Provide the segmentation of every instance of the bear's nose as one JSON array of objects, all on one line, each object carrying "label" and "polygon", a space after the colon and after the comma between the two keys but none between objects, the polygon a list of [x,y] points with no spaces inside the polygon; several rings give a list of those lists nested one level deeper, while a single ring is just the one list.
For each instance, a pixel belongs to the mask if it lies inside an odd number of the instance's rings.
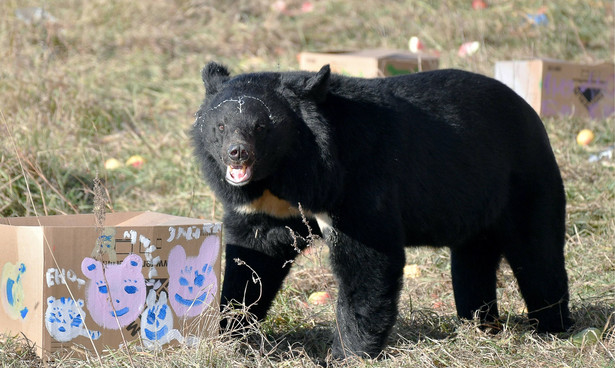
[{"label": "bear's nose", "polygon": [[228,151],[228,155],[231,160],[235,162],[244,162],[248,160],[250,156],[249,151],[246,147],[245,145],[240,143],[241,144],[234,144],[229,147]]}]

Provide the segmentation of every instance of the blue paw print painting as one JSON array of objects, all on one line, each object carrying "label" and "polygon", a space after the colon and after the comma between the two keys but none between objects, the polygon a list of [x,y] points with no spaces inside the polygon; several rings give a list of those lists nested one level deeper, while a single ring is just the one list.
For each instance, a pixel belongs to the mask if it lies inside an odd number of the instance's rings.
[{"label": "blue paw print painting", "polygon": [[50,335],[56,340],[62,342],[67,342],[79,336],[84,336],[96,341],[100,336],[100,332],[87,330],[83,322],[86,316],[83,308],[84,304],[83,300],[79,299],[75,301],[71,298],[64,297],[58,298],[51,296],[47,300],[47,307],[45,315],[45,326]]},{"label": "blue paw print painting", "polygon": [[167,344],[173,340],[177,340],[178,342],[182,343],[184,339],[177,329],[173,329],[173,315],[169,305],[167,303],[167,294],[163,291],[160,292],[160,297],[156,301],[156,291],[150,290],[146,298],[147,308],[141,316],[141,336],[144,343],[145,347],[151,350],[161,349],[163,345]]}]

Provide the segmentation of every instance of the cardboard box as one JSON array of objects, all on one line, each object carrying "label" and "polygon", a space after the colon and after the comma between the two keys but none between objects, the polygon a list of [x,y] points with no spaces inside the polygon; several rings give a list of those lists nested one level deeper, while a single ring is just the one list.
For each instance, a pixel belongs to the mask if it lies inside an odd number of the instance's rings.
[{"label": "cardboard box", "polygon": [[102,227],[96,228],[94,215],[75,215],[0,219],[0,326],[0,334],[14,335],[22,333],[36,344],[39,355],[46,357],[59,350],[70,349],[76,344],[91,351],[119,347],[125,340],[144,349],[158,349],[170,344],[198,342],[199,338],[217,333],[219,302],[221,223],[151,212],[107,213]]},{"label": "cardboard box", "polygon": [[438,69],[439,61],[437,57],[424,54],[416,54],[404,51],[379,49],[378,50],[344,51],[316,53],[312,52],[303,52],[299,54],[300,69],[310,71],[318,71],[324,64],[329,64],[333,73],[351,76],[368,78],[383,77],[408,74],[420,71],[424,71]]},{"label": "cardboard box", "polygon": [[556,60],[537,59],[524,61],[500,61],[495,64],[495,78],[501,81],[513,89],[529,103],[541,116],[570,115],[593,118],[605,118],[615,113],[615,95],[614,91],[615,77],[615,65],[611,63],[604,63],[592,65],[586,65]]}]

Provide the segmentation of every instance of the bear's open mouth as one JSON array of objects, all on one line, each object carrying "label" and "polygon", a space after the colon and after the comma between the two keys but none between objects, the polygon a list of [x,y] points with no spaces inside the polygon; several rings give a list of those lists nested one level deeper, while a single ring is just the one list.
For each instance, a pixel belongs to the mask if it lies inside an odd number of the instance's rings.
[{"label": "bear's open mouth", "polygon": [[249,183],[251,179],[252,175],[252,167],[244,164],[244,165],[227,165],[226,178],[227,182],[235,186],[241,186]]}]

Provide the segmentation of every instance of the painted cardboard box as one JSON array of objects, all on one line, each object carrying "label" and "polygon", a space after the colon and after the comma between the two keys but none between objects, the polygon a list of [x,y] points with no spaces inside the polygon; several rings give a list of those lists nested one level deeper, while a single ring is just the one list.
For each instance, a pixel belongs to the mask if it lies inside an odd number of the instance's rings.
[{"label": "painted cardboard box", "polygon": [[108,348],[117,348],[126,341],[143,349],[159,349],[169,344],[194,344],[201,338],[217,333],[218,327],[221,223],[151,212],[107,213],[102,226],[97,227],[94,215],[77,215],[11,218],[0,218],[0,305],[0,334],[16,335],[22,333],[36,344],[39,355],[46,357],[59,350],[70,349],[76,345],[93,352]]},{"label": "painted cardboard box", "polygon": [[318,71],[324,64],[329,64],[332,72],[345,75],[368,78],[384,77],[414,73],[414,72],[432,70],[438,69],[439,63],[439,57],[423,54],[417,54],[399,50],[377,49],[370,50],[348,51],[314,52],[301,52],[298,56],[301,70],[314,71]]},{"label": "painted cardboard box", "polygon": [[495,65],[495,78],[501,81],[513,89],[531,105],[541,116],[570,115],[596,119],[610,117],[615,111],[615,65],[611,63],[606,63],[587,65],[556,60],[541,59],[519,61],[498,61]]}]

